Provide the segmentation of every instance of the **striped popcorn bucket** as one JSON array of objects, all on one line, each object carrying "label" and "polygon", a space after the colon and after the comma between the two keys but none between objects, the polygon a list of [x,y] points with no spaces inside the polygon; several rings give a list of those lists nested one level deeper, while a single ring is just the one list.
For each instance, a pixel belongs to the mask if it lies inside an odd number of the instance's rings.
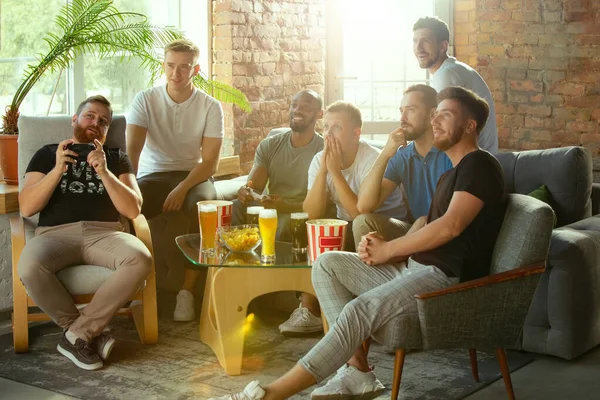
[{"label": "striped popcorn bucket", "polygon": [[208,200],[206,201],[201,201],[197,202],[198,212],[198,216],[200,209],[200,205],[205,204],[215,205],[217,208],[217,228],[224,226],[231,226],[232,210],[233,201],[215,200]]},{"label": "striped popcorn bucket", "polygon": [[306,222],[307,225],[309,258],[311,262],[314,262],[319,255],[328,251],[341,251],[343,248],[348,222],[346,221],[335,219],[318,219],[314,220],[310,220]]}]

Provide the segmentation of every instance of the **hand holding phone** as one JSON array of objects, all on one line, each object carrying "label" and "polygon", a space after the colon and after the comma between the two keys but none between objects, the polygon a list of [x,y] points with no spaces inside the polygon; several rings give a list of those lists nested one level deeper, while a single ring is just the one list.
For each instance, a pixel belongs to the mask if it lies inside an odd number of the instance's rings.
[{"label": "hand holding phone", "polygon": [[252,198],[257,201],[261,201],[265,196],[261,194],[260,194],[250,187],[247,188]]}]

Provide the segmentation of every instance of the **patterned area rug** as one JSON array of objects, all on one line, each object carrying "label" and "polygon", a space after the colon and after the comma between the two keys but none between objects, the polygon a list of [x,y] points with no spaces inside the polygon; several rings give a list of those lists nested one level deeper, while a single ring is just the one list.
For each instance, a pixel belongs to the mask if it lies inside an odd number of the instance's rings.
[{"label": "patterned area rug", "polygon": [[[81,399],[204,399],[241,390],[249,381],[255,379],[268,383],[288,370],[315,344],[319,337],[303,338],[288,338],[279,334],[277,327],[287,316],[270,311],[259,313],[246,340],[242,376],[232,377],[225,374],[209,347],[198,341],[198,323],[175,323],[166,315],[160,315],[159,345],[151,346],[140,345],[132,320],[122,317],[114,319],[111,332],[118,341],[108,362],[102,370],[91,372],[80,370],[55,349],[61,333],[54,324],[44,324],[30,329],[30,352],[25,354],[13,354],[11,334],[0,336],[0,376]],[[500,378],[499,368],[494,355],[478,352],[481,383],[474,383],[467,350],[444,351],[412,352],[407,354],[403,373],[400,399],[461,399]],[[394,357],[384,347],[372,344],[369,361],[376,366],[375,373],[388,390],[377,399],[389,399]],[[509,351],[509,360],[512,371],[534,360],[530,354]],[[310,399],[311,388],[292,399]]]}]

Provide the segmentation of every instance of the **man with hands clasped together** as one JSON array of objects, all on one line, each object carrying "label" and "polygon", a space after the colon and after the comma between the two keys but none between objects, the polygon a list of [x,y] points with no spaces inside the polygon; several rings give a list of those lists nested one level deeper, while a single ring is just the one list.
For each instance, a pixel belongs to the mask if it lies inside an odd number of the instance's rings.
[{"label": "man with hands clasped together", "polygon": [[408,204],[413,218],[422,223],[426,217],[440,176],[452,167],[452,163],[445,153],[433,146],[434,138],[431,121],[437,105],[436,98],[437,92],[430,86],[419,84],[406,88],[400,106],[401,126],[389,134],[387,143],[361,186],[358,197],[358,209],[362,214],[353,222],[353,232],[356,239],[372,231],[378,231],[387,241],[405,234],[410,226],[409,221],[402,221],[386,216],[372,213],[396,188],[403,184],[406,190]]},{"label": "man with hands clasped together", "polygon": [[415,224],[405,236],[389,241],[374,233],[366,235],[358,245],[358,254],[346,252],[327,252],[318,257],[312,267],[312,281],[323,311],[332,329],[286,374],[267,386],[253,380],[241,393],[222,397],[218,400],[276,400],[288,398],[337,372],[325,385],[313,390],[312,400],[373,398],[385,389],[369,366],[362,342],[373,335],[384,343],[392,342],[395,329],[408,329],[402,318],[417,314],[417,305],[414,295],[444,288],[461,281],[467,281],[488,275],[495,242],[503,220],[506,207],[506,195],[502,169],[495,157],[477,147],[477,139],[488,116],[489,109],[485,100],[463,88],[451,87],[439,92],[437,109],[432,120],[435,147],[445,152],[452,162],[453,168],[441,176],[433,198],[426,224],[422,226]]},{"label": "man with hands clasped together", "polygon": [[[379,155],[380,151],[360,139],[362,124],[362,117],[359,109],[354,105],[347,102],[339,101],[330,105],[325,112],[324,121],[325,145],[324,150],[316,155],[313,159],[309,169],[308,182],[308,191],[303,207],[311,219],[322,218],[325,214],[329,198],[335,203],[337,211],[337,218],[345,220],[349,222],[346,235],[345,250],[354,252],[355,244],[351,232],[351,223],[360,213],[357,194],[372,166]],[[407,215],[407,210],[402,198],[401,192],[396,188],[391,190],[383,201],[374,208],[375,213],[398,219],[405,219]]]},{"label": "man with hands clasped together", "polygon": [[[79,367],[88,370],[100,369],[112,350],[115,340],[102,332],[114,315],[138,289],[151,270],[151,254],[144,244],[134,236],[124,232],[119,220],[119,214],[131,219],[140,215],[142,199],[129,158],[120,150],[103,147],[112,117],[111,105],[103,96],[93,96],[82,102],[72,120],[73,137],[58,144],[46,145],[36,152],[27,168],[19,199],[21,216],[27,217],[40,213],[38,227],[33,238],[27,241],[18,264],[19,276],[37,305],[65,330],[56,349]],[[86,264],[106,267],[114,271],[96,292],[91,302],[81,310],[77,309],[70,295],[55,274],[67,267]]]}]

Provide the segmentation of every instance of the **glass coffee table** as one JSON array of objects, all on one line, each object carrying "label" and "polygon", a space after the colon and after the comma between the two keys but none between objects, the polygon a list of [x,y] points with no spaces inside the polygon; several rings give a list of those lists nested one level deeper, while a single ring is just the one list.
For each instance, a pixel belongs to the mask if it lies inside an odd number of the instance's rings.
[{"label": "glass coffee table", "polygon": [[311,280],[311,266],[307,259],[307,254],[292,251],[290,243],[276,242],[276,259],[274,264],[264,264],[260,262],[260,247],[251,253],[233,253],[224,248],[219,248],[214,257],[206,257],[200,252],[201,245],[199,233],[179,236],[175,239],[178,246],[190,263],[185,267],[197,270],[208,269],[199,327],[200,339],[212,349],[224,370],[230,375],[241,375],[243,352],[245,334],[252,322],[252,318],[247,316],[247,307],[252,300],[267,293],[282,291],[299,291],[315,295]]}]

